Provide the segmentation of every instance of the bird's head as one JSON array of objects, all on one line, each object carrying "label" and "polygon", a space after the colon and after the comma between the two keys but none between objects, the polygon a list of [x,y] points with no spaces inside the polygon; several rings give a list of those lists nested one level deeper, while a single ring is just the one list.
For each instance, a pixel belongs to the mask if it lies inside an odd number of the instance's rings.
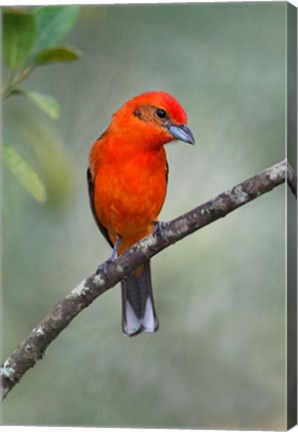
[{"label": "bird's head", "polygon": [[126,136],[132,142],[139,142],[152,148],[159,147],[175,139],[194,144],[195,142],[192,132],[187,126],[187,116],[184,110],[178,101],[166,92],[147,92],[135,97],[127,102],[113,115],[113,119],[111,125],[115,131]]}]

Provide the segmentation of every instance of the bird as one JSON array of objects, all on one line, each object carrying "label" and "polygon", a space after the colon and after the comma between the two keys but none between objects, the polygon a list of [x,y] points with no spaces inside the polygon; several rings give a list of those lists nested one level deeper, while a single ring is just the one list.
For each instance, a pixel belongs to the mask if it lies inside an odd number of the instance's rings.
[{"label": "bird", "polygon": [[[132,98],[113,114],[110,124],[103,134],[94,142],[89,153],[89,163],[87,171],[87,177],[90,207],[98,228],[113,249],[111,260],[115,258],[158,227],[158,217],[166,197],[169,170],[164,145],[174,140],[178,140],[191,144],[195,143],[194,137],[187,123],[187,114],[177,100],[165,91],[148,91]],[[151,278],[150,259],[121,281],[122,303],[122,331],[129,336],[134,336],[142,332],[153,333],[157,331],[159,324],[154,303]]]}]

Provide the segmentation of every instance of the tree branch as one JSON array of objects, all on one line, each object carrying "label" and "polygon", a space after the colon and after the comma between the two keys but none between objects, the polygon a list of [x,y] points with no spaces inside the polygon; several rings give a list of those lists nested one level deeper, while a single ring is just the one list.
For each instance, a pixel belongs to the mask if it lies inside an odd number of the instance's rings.
[{"label": "tree branch", "polygon": [[53,308],[21,343],[13,353],[4,363],[0,371],[1,375],[1,398],[3,399],[28,370],[35,365],[37,361],[43,358],[45,351],[50,344],[59,334],[79,313],[99,296],[114,286],[122,279],[133,271],[141,264],[170,245],[211,223],[267,192],[286,181],[297,198],[297,180],[296,175],[291,166],[284,160],[235,186],[230,190],[203,204],[189,212],[169,222],[163,224],[162,230],[149,235],[136,244],[112,262],[106,262],[106,269],[102,268],[96,273],[86,278],[63,299],[58,302]]}]

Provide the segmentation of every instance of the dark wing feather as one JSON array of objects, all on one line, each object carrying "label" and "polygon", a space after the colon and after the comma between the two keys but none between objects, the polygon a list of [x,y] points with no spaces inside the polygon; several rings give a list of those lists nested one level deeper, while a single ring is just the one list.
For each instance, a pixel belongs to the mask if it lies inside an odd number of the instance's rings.
[{"label": "dark wing feather", "polygon": [[107,230],[99,221],[96,214],[94,202],[94,185],[90,168],[88,168],[87,171],[87,179],[89,196],[89,200],[92,213],[98,227],[100,231],[113,249],[113,245],[114,246],[108,235],[108,231]]},{"label": "dark wing feather", "polygon": [[167,160],[166,163],[166,168],[165,172],[166,178],[166,182],[168,185],[169,170],[169,166]]}]

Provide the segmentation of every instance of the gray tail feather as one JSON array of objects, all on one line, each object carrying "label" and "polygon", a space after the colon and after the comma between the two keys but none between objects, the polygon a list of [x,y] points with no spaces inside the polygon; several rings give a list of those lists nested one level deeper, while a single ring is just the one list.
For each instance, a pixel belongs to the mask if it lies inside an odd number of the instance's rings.
[{"label": "gray tail feather", "polygon": [[157,331],[159,325],[156,315],[152,290],[150,265],[149,261],[143,265],[142,271],[139,276],[139,277],[134,274],[128,276],[128,277],[121,281],[122,295],[122,326],[123,332],[129,336],[136,335],[143,331],[151,333]]}]

